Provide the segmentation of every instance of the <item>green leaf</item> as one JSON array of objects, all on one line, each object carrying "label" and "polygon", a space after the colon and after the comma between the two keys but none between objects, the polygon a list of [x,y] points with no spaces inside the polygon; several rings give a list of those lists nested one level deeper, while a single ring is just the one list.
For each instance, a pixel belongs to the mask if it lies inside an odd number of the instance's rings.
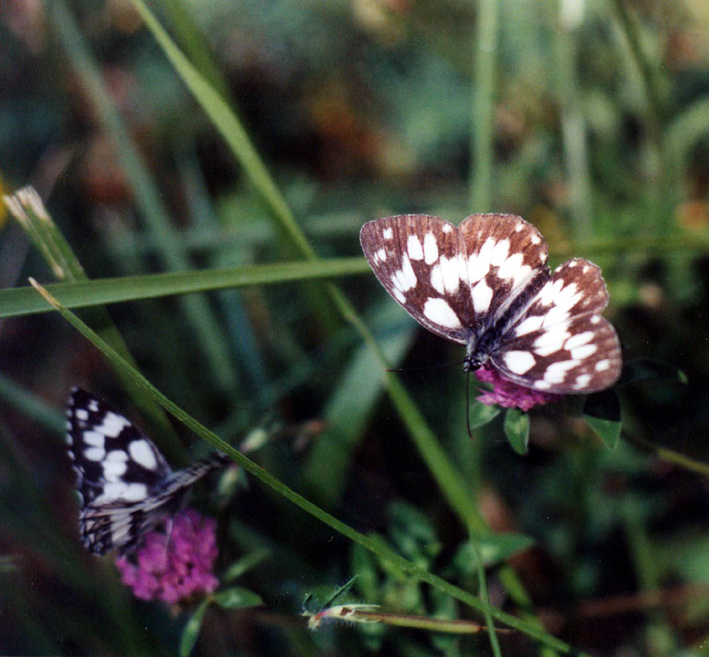
[{"label": "green leaf", "polygon": [[507,438],[514,451],[521,455],[525,455],[528,451],[529,433],[529,416],[518,409],[510,408],[506,414],[504,424],[504,431]]},{"label": "green leaf", "polygon": [[[384,392],[384,373],[378,362],[378,356],[366,343],[354,351],[346,369],[330,395],[324,410],[325,432],[314,444],[302,469],[303,477],[318,499],[332,505],[337,504],[347,483],[347,475],[351,466],[351,460],[363,434],[367,429],[376,404]],[[386,298],[383,303],[375,306],[368,317],[375,338],[389,363],[395,366],[401,362],[411,345],[416,333],[416,326],[408,320],[402,321],[402,314],[398,306]]]},{"label": "green leaf", "polygon": [[200,603],[200,604],[187,622],[183,631],[180,643],[179,652],[180,657],[188,657],[192,651],[197,641],[204,617],[211,599],[207,598]]},{"label": "green leaf", "polygon": [[640,382],[664,380],[677,380],[684,384],[689,383],[684,372],[670,365],[648,358],[643,357],[631,360],[624,363],[621,377],[618,383],[623,384],[639,383]]},{"label": "green leaf", "polygon": [[[76,308],[216,290],[345,276],[370,272],[365,258],[344,258],[317,262],[298,262],[225,269],[216,269],[114,278],[72,283],[50,284],[45,288],[67,308]],[[52,310],[31,287],[0,290],[0,318],[47,312]]]},{"label": "green leaf", "polygon": [[260,596],[253,592],[241,587],[232,587],[213,594],[213,601],[221,607],[227,609],[236,609],[245,607],[262,605],[263,601]]},{"label": "green leaf", "polygon": [[620,402],[616,393],[612,390],[605,390],[588,396],[584,404],[583,411],[585,420],[609,449],[615,448],[619,441],[622,427]]},{"label": "green leaf", "polygon": [[501,410],[499,406],[493,405],[487,405],[477,400],[473,400],[470,405],[469,411],[470,427],[472,429],[479,428],[487,424],[500,414]]},{"label": "green leaf", "polygon": [[[512,555],[525,550],[534,545],[535,540],[527,535],[515,533],[506,533],[484,536],[476,539],[484,567],[494,566],[504,562]],[[454,565],[464,572],[471,575],[475,574],[476,562],[477,557],[475,547],[471,542],[467,542],[459,549],[454,558]]]}]

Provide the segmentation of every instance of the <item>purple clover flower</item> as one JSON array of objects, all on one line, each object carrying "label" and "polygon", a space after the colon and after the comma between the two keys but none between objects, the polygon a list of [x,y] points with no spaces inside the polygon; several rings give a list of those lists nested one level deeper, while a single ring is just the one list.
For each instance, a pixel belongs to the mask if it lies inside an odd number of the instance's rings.
[{"label": "purple clover flower", "polygon": [[121,575],[122,582],[133,590],[135,597],[144,600],[160,599],[172,605],[197,593],[208,594],[215,590],[219,583],[212,570],[218,553],[216,541],[216,519],[202,516],[192,508],[175,514],[170,535],[160,530],[153,531],[146,535],[143,545],[136,551],[134,562],[123,556],[115,560]]},{"label": "purple clover flower", "polygon": [[497,405],[508,408],[517,408],[525,412],[536,406],[558,401],[562,398],[562,395],[542,392],[521,386],[506,379],[494,369],[486,365],[474,372],[479,381],[491,384],[494,389],[485,392],[476,398],[485,405]]}]

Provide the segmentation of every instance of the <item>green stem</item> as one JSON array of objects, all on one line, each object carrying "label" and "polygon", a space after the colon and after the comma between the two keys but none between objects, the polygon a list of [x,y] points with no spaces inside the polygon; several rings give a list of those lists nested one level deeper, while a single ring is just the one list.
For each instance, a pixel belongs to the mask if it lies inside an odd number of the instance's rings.
[{"label": "green stem", "polygon": [[494,137],[496,86],[495,82],[498,41],[498,20],[499,4],[497,0],[478,0],[477,5],[477,30],[474,55],[474,82],[472,108],[471,153],[470,182],[470,206],[472,212],[487,212],[491,211],[494,146]]},{"label": "green stem", "polygon": [[[476,634],[483,630],[490,629],[472,621],[424,617],[411,615],[380,612],[376,610],[374,605],[365,605],[354,604],[330,607],[310,616],[309,627],[314,628],[318,627],[322,620],[329,618],[337,620],[366,623],[380,623],[394,626],[411,628],[443,633],[458,634]],[[510,632],[510,630],[497,630],[504,632]]]},{"label": "green stem", "polygon": [[627,432],[623,432],[622,436],[627,440],[654,454],[656,457],[692,472],[694,472],[703,476],[709,478],[709,464],[694,459],[690,457],[670,449],[659,446],[639,436],[631,436]]}]

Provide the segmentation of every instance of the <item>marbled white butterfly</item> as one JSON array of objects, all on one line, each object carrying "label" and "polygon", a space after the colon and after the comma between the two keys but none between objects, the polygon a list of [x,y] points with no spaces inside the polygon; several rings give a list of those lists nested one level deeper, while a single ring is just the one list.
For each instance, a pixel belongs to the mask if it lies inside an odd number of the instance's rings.
[{"label": "marbled white butterfly", "polygon": [[621,367],[620,347],[614,327],[601,315],[610,299],[599,267],[584,259],[570,259],[551,272],[547,264],[548,246],[536,228],[516,215],[476,214],[468,217],[457,227],[437,217],[424,215],[402,215],[371,221],[362,226],[360,237],[363,250],[377,278],[398,303],[417,321],[435,334],[467,346],[463,369],[470,372],[488,364],[514,383],[540,391],[564,394],[593,392],[609,387],[619,378]]},{"label": "marbled white butterfly", "polygon": [[129,553],[138,547],[143,537],[178,510],[192,485],[210,472],[228,463],[230,459],[225,454],[218,452],[179,471],[173,472],[156,446],[132,423],[113,407],[82,389],[73,388],[67,408],[67,434],[68,452],[78,479],[76,485],[81,505],[79,525],[82,544],[92,553],[102,555],[116,548],[122,554]]}]

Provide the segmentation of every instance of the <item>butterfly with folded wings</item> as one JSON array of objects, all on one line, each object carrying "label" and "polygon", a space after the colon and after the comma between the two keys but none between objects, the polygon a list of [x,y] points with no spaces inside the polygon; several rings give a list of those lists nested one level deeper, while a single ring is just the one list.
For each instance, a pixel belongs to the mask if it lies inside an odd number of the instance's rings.
[{"label": "butterfly with folded wings", "polygon": [[67,408],[67,433],[68,453],[77,477],[76,488],[80,498],[80,509],[79,527],[82,544],[92,553],[102,555],[116,549],[122,554],[128,554],[138,548],[144,536],[156,528],[180,508],[191,487],[204,476],[230,462],[225,454],[218,452],[181,470],[173,472],[158,449],[146,435],[112,406],[80,388],[73,388]]},{"label": "butterfly with folded wings", "polygon": [[423,326],[439,336],[466,346],[465,372],[491,366],[505,378],[521,386],[548,393],[569,394],[588,393],[608,388],[619,379],[622,361],[619,342],[615,330],[602,314],[610,298],[599,267],[587,260],[575,257],[551,271],[547,265],[548,245],[536,228],[518,216],[498,214],[473,214],[457,226],[430,215],[401,215],[370,221],[361,228],[360,238],[363,251],[378,280],[404,309]]}]

